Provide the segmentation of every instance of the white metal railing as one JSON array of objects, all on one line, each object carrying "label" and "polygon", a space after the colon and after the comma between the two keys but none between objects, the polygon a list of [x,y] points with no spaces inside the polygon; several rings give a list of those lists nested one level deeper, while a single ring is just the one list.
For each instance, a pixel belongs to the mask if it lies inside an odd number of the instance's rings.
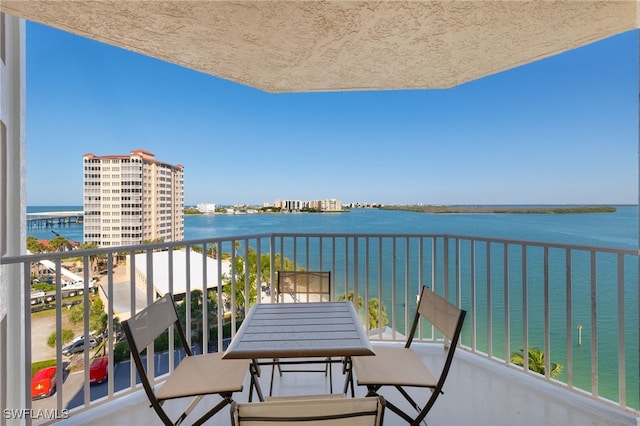
[{"label": "white metal railing", "polygon": [[[185,304],[187,336],[203,351],[222,350],[241,323],[243,312],[252,304],[275,299],[275,293],[268,291],[278,269],[328,270],[332,272],[332,293],[337,298],[357,293],[363,324],[369,329],[372,340],[404,340],[404,333],[415,311],[416,297],[422,285],[427,285],[468,312],[460,344],[462,349],[624,411],[637,412],[639,404],[638,255],[635,250],[447,235],[369,234],[279,234],[252,235],[1,258],[3,264],[22,264],[26,294],[30,293],[31,264],[47,258],[56,264],[55,283],[62,283],[61,266],[70,256],[81,261],[86,292],[81,296],[84,306],[84,317],[89,319],[91,268],[97,258],[104,259],[107,272],[100,288],[108,320],[109,381],[105,398],[109,400],[134,389],[135,371],[131,366],[128,384],[123,387],[112,379],[117,332],[111,319],[115,316],[122,319],[153,301],[157,294],[166,291],[185,294],[188,301],[194,291],[209,288],[211,296],[209,303]],[[62,370],[62,290],[58,284],[55,292],[56,354],[58,368]],[[529,370],[528,363],[520,367],[510,361],[512,353],[528,354],[530,350],[541,359],[543,374]],[[88,368],[85,368],[80,408],[89,408],[97,402],[90,392]],[[422,324],[419,340],[427,342],[441,338],[426,324]],[[116,266],[129,269],[123,283],[117,282],[113,271]],[[56,408],[63,410],[64,390],[61,386],[56,395]],[[170,342],[166,370],[174,364],[173,346]],[[558,376],[552,377],[552,367],[555,363],[563,366]],[[89,320],[83,322],[83,336],[92,332]],[[26,363],[31,364],[31,345],[27,344]],[[84,365],[90,364],[89,351],[82,354]],[[144,295],[143,302],[136,298],[141,288]],[[30,314],[24,320],[30,330]],[[209,253],[205,262],[200,253]]]}]

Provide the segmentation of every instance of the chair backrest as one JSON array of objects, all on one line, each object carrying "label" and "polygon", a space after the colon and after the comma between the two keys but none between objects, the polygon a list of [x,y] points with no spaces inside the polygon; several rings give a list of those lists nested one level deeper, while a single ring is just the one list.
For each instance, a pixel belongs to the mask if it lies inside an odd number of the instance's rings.
[{"label": "chair backrest", "polygon": [[457,307],[425,286],[423,286],[421,292],[416,313],[408,339],[405,346],[409,347],[415,335],[421,317],[427,320],[437,329],[443,333],[448,342],[444,342],[447,350],[446,358],[436,385],[429,400],[416,421],[417,422],[421,421],[433,405],[440,394],[449,371],[462,329],[466,311]]},{"label": "chair backrest", "polygon": [[171,293],[167,293],[152,304],[121,323],[124,332],[139,376],[146,393],[153,406],[165,423],[171,422],[162,409],[155,393],[141,356],[141,352],[173,324],[187,355],[191,357],[192,353],[186,342],[184,332],[178,319],[173,297]]},{"label": "chair backrest", "polygon": [[169,292],[149,306],[135,314],[129,319],[122,323],[124,329],[129,331],[131,338],[127,335],[128,342],[136,347],[135,351],[139,353],[143,350],[161,334],[169,328],[173,324],[179,324],[172,294]]},{"label": "chair backrest", "polygon": [[297,398],[251,403],[232,403],[231,414],[231,422],[233,426],[271,426],[285,424],[294,424],[306,423],[325,426],[341,426],[347,424],[351,426],[375,426],[382,425],[385,405],[383,397],[374,397],[346,398],[319,398],[305,399]]},{"label": "chair backrest", "polygon": [[331,275],[330,271],[277,271],[277,302],[326,302],[331,300]]}]

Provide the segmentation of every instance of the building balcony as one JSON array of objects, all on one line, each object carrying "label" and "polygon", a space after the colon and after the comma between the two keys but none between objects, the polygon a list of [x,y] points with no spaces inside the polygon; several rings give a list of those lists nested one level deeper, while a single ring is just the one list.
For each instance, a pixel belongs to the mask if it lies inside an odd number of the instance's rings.
[{"label": "building balcony", "polygon": [[[417,293],[424,284],[467,311],[459,348],[442,395],[426,419],[431,424],[578,424],[637,425],[639,417],[638,254],[635,250],[447,235],[262,234],[220,238],[1,258],[3,266],[22,270],[24,295],[30,294],[31,274],[48,261],[54,263],[55,301],[46,320],[26,313],[25,365],[51,358],[68,374],[53,396],[33,401],[25,385],[27,408],[34,408],[36,424],[55,421],[44,417],[68,411],[68,424],[120,424],[122,419],[139,424],[157,423],[157,418],[135,378],[135,369],[126,356],[122,357],[116,318],[123,320],[169,290],[185,303],[185,330],[196,350],[212,352],[224,349],[242,321],[244,311],[254,303],[276,302],[270,284],[275,282],[276,271],[284,269],[331,270],[333,298],[349,297],[358,301],[359,315],[374,345],[401,345],[415,310]],[[106,312],[105,350],[109,358],[108,381],[90,386],[88,368],[93,353],[86,352],[70,357],[63,356],[61,338],[70,312],[60,284],[67,280],[68,263],[81,266],[85,292],[76,298],[83,302],[84,318],[78,326],[83,336],[95,331],[88,306],[100,299]],[[283,395],[328,393],[327,379],[321,374],[288,374],[276,383],[275,393]],[[444,353],[433,344],[439,336],[425,325],[414,344],[429,368],[437,369]],[[540,366],[520,366],[511,361],[512,354],[533,352],[542,358]],[[165,350],[155,350],[158,384],[171,366]],[[57,338],[52,350],[43,343],[48,334],[41,329],[47,320]],[[213,425],[230,423],[225,409],[208,422]],[[89,282],[97,275],[100,279],[97,294],[91,294]],[[234,396],[239,402],[248,400],[248,380],[244,392]],[[384,424],[402,423],[389,411]],[[336,370],[333,389],[340,389],[342,375]],[[93,274],[92,267],[101,263],[106,273]],[[202,304],[201,294],[207,288],[209,304]],[[185,401],[167,402],[178,411]],[[375,310],[374,298],[385,310]],[[207,399],[196,409],[205,410]]]}]

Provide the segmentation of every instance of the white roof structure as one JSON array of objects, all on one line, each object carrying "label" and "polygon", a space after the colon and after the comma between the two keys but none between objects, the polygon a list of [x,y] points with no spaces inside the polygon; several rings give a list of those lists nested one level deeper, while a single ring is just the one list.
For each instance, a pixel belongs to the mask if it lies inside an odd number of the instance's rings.
[{"label": "white roof structure", "polygon": [[[191,290],[198,289],[202,290],[203,286],[203,260],[206,259],[207,283],[207,288],[217,288],[218,272],[218,261],[209,257],[205,257],[200,253],[190,250],[189,257],[189,281]],[[170,291],[169,257],[169,251],[153,252],[153,286],[158,295],[162,296]],[[187,278],[187,249],[174,250],[172,255],[173,261],[173,294],[182,294],[186,292]],[[137,285],[146,285],[147,274],[146,271],[147,257],[146,253],[135,254],[136,279]],[[228,261],[222,261],[221,275],[228,274],[230,270]]]}]

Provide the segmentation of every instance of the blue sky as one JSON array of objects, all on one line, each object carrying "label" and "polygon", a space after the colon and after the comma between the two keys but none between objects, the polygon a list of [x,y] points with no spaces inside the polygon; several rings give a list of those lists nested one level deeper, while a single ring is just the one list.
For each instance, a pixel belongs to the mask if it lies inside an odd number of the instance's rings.
[{"label": "blue sky", "polygon": [[99,155],[126,154],[137,148],[153,152],[158,160],[185,166],[185,203],[260,204],[281,199],[313,199],[336,198],[344,202],[378,202],[388,204],[637,204],[638,196],[638,34],[636,30],[588,46],[446,90],[421,90],[271,94],[29,22],[27,28],[27,205],[82,205],[82,155],[89,152]]}]

